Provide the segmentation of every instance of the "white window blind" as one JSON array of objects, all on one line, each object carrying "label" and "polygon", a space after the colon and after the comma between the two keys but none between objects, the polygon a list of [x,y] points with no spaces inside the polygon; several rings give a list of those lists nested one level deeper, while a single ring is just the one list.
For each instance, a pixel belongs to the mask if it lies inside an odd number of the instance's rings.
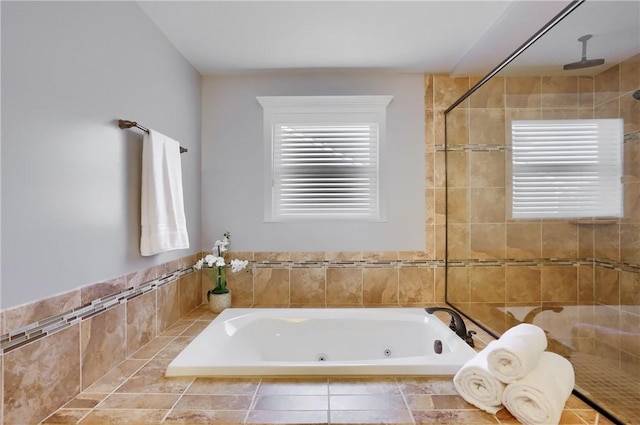
[{"label": "white window blind", "polygon": [[274,129],[274,201],[275,214],[279,216],[337,216],[352,215],[375,216],[378,206],[378,127],[377,123],[338,124],[321,125],[315,124],[277,124]]},{"label": "white window blind", "polygon": [[599,119],[595,120],[525,120],[512,122],[512,218],[566,218],[622,216],[622,160],[623,126],[622,119]]},{"label": "white window blind", "polygon": [[384,220],[384,209],[383,170],[386,121],[386,108],[392,96],[269,96],[257,98],[264,110],[265,156],[265,221],[277,221],[327,219]]}]

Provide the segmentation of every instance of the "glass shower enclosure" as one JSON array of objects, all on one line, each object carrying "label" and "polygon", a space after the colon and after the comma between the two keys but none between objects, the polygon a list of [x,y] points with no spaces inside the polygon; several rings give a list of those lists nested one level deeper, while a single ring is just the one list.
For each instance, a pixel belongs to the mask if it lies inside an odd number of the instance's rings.
[{"label": "glass shower enclosure", "polygon": [[[446,301],[496,336],[518,323],[534,323],[546,331],[550,350],[567,357],[575,368],[577,393],[588,402],[597,406],[614,421],[640,425],[640,98],[640,2],[586,1],[552,26],[530,46],[489,78],[485,78],[446,113]],[[620,143],[622,163],[620,185],[624,205],[621,216],[561,217],[557,216],[514,218],[514,180],[512,126],[514,122],[589,120],[594,119],[622,119],[624,136]],[[590,33],[585,56],[582,37]],[[574,63],[582,56],[586,58],[585,67]],[[590,59],[605,59],[601,65]],[[567,49],[575,52],[567,57]]]}]

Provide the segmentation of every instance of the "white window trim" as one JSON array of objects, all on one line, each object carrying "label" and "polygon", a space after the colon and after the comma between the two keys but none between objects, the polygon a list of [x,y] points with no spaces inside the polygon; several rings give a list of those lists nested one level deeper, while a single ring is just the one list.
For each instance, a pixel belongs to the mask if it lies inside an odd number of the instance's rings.
[{"label": "white window trim", "polygon": [[598,218],[623,216],[623,189],[622,185],[623,151],[623,119],[583,119],[579,120],[514,120],[511,125],[512,131],[512,189],[511,216],[515,219],[556,218]]},{"label": "white window trim", "polygon": [[[359,221],[386,221],[386,209],[384,183],[384,167],[386,144],[386,108],[394,96],[382,95],[372,96],[260,96],[256,98],[263,108],[264,172],[264,222],[277,222],[338,220]],[[273,140],[274,136],[274,124],[288,116],[312,116],[322,114],[338,117],[351,114],[368,114],[374,118],[378,125],[378,210],[375,217],[350,216],[324,217],[315,216],[307,217],[281,217],[274,214],[273,174],[274,160]]]}]

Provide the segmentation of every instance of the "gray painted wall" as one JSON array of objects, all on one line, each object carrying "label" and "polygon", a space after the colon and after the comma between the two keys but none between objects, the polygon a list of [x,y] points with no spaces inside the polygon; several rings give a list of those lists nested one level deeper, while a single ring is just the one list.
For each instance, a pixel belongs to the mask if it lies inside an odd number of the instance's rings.
[{"label": "gray painted wall", "polygon": [[[322,70],[322,71],[264,73],[232,76],[208,76],[203,79],[202,175],[203,243],[208,250],[226,229],[232,232],[232,250],[241,251],[385,251],[425,249],[424,219],[425,215],[424,84],[424,76],[415,74],[348,72]],[[272,95],[394,95],[393,99],[387,110],[387,156],[386,160],[387,222],[333,222],[301,223],[263,222],[263,143],[262,108],[255,97]]]},{"label": "gray painted wall", "polygon": [[[133,2],[3,2],[1,17],[2,86],[1,177],[2,308],[11,307],[126,274],[130,272],[172,260],[200,250],[200,155],[201,77]],[[116,124],[118,118],[134,120],[169,135],[190,150],[182,156],[184,197],[191,248],[143,258],[139,254],[141,131],[119,130]]]}]

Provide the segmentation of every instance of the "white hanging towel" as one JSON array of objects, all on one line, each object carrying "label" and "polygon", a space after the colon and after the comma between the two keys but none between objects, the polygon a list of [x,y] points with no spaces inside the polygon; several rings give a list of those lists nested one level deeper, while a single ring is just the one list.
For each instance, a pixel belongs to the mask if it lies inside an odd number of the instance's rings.
[{"label": "white hanging towel", "polygon": [[565,404],[574,388],[575,378],[573,367],[568,360],[557,354],[550,352],[543,352],[536,367],[520,381],[507,385],[503,393],[503,404],[520,423],[527,425],[555,425],[559,423]]},{"label": "white hanging towel", "polygon": [[488,368],[487,359],[487,355],[493,345],[497,341],[492,341],[487,347],[478,353],[475,357],[468,361],[463,366],[453,378],[454,385],[459,394],[469,403],[490,414],[495,414],[503,408],[502,403],[502,398],[505,384],[492,375]]},{"label": "white hanging towel", "polygon": [[172,250],[189,248],[189,243],[184,210],[180,150],[180,143],[154,130],[150,130],[144,135],[143,144],[142,168],[141,207],[141,236],[140,247],[141,255],[148,256]]},{"label": "white hanging towel", "polygon": [[488,367],[492,374],[501,381],[508,384],[523,378],[532,370],[536,367],[540,356],[547,346],[547,339],[543,329],[535,325],[526,323],[522,323],[506,331],[492,346],[487,355]]}]

